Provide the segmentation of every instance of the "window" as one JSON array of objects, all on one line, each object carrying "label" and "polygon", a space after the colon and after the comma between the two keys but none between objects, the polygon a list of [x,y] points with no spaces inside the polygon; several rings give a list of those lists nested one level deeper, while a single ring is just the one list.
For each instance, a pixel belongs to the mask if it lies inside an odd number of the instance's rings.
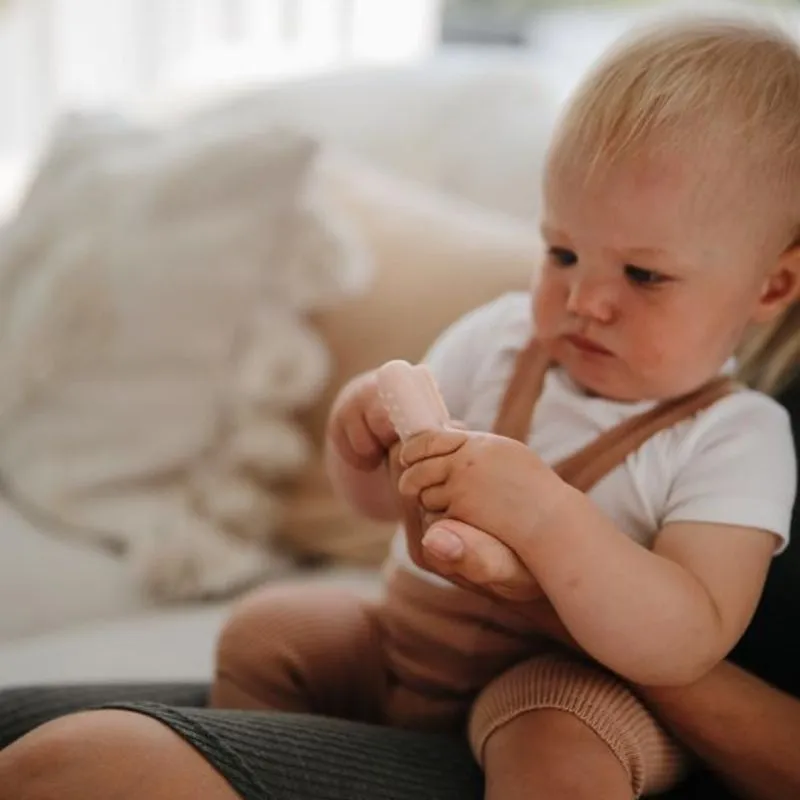
[{"label": "window", "polygon": [[[609,18],[623,18],[656,8],[678,7],[696,9],[740,9],[748,4],[708,0],[692,3],[675,0],[658,3],[651,0],[444,0],[443,39],[445,43],[524,46],[539,39],[539,23],[543,17],[549,20],[562,14],[585,21],[593,17],[601,24]],[[753,0],[749,5],[756,7],[799,7],[799,0]]]},{"label": "window", "polygon": [[113,109],[162,92],[204,91],[214,85],[284,78],[358,65],[408,62],[428,55],[438,42],[442,0],[0,0],[0,105],[3,109],[3,124],[0,130],[0,182],[4,162],[36,148],[56,114],[73,109]]}]

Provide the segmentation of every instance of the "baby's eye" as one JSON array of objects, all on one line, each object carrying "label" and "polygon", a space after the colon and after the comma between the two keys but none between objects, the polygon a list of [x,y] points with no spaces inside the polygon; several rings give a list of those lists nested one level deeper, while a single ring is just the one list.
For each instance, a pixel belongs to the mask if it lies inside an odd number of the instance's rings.
[{"label": "baby's eye", "polygon": [[625,273],[628,279],[633,283],[640,286],[646,286],[650,287],[658,285],[667,281],[667,276],[657,272],[629,264],[625,266]]},{"label": "baby's eye", "polygon": [[549,256],[553,262],[560,266],[566,267],[575,265],[578,261],[578,257],[576,253],[568,249],[559,247],[550,247],[548,251]]}]

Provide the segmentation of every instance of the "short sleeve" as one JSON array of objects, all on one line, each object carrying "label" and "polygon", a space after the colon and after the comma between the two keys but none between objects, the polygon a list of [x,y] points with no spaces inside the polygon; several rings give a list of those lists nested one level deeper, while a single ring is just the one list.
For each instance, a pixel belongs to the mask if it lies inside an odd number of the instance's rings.
[{"label": "short sleeve", "polygon": [[475,377],[480,371],[484,362],[494,356],[505,329],[519,317],[529,305],[525,292],[505,293],[492,301],[476,308],[464,315],[446,329],[434,342],[427,352],[423,360],[433,373],[452,418],[463,420],[472,395]]},{"label": "short sleeve", "polygon": [[662,522],[691,521],[717,523],[757,528],[773,532],[783,540],[779,551],[785,548],[788,541],[797,481],[797,463],[789,415],[781,405],[765,395],[746,390],[725,398],[697,418],[683,443],[679,468],[668,496]]}]

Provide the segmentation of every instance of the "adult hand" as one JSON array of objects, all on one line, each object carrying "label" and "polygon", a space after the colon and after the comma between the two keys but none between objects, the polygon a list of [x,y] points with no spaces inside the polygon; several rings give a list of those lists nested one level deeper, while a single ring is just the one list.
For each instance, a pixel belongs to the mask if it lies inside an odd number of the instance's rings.
[{"label": "adult hand", "polygon": [[421,548],[424,565],[438,574],[462,586],[493,596],[500,600],[521,603],[541,598],[542,592],[537,581],[513,550],[486,532],[463,522],[447,518],[441,518],[432,523],[423,533],[421,539]]},{"label": "adult hand", "polygon": [[490,597],[514,609],[528,620],[532,631],[551,638],[576,650],[578,646],[563,624],[535,578],[511,549],[484,531],[455,520],[441,519],[429,527],[422,537],[423,566],[464,588]]},{"label": "adult hand", "polygon": [[[541,590],[537,581],[513,550],[488,533],[462,521],[441,517],[422,508],[415,491],[399,492],[399,501],[402,508],[409,555],[419,567],[433,572],[467,589],[508,601],[525,602],[541,597]],[[399,486],[404,483],[406,468],[401,461],[403,446],[398,443],[390,449],[389,466],[393,482]],[[461,436],[463,431],[457,430],[450,433]]]}]

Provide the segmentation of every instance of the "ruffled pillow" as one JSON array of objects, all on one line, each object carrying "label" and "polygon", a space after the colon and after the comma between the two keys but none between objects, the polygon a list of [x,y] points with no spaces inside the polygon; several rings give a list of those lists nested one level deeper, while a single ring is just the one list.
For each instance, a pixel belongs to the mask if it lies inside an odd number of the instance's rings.
[{"label": "ruffled pillow", "polygon": [[0,473],[9,497],[48,531],[119,550],[139,573],[145,590],[161,598],[190,598],[230,592],[286,565],[270,542],[280,519],[280,486],[303,470],[311,449],[297,416],[321,395],[329,376],[329,348],[307,317],[362,289],[371,271],[362,247],[345,223],[315,198],[307,180],[318,150],[311,138],[283,130],[254,130],[231,114],[160,129],[138,128],[116,117],[69,117],[61,124],[24,201],[0,242]]}]

